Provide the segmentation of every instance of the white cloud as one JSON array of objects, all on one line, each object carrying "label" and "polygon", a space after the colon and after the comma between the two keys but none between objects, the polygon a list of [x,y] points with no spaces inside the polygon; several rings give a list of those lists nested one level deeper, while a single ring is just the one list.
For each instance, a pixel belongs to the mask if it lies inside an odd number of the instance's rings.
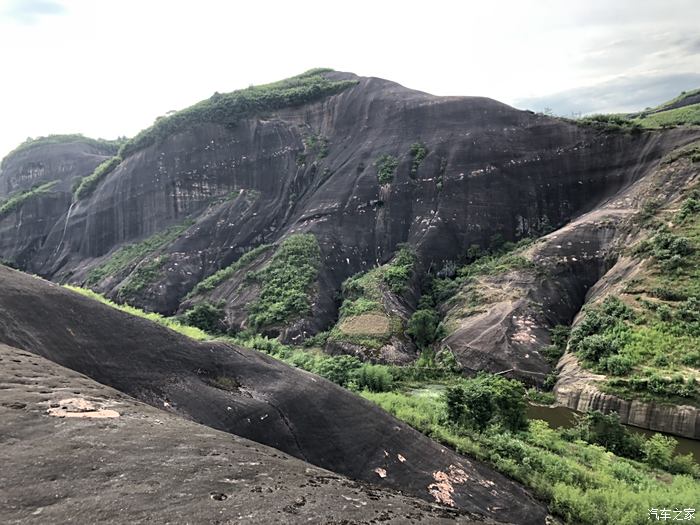
[{"label": "white cloud", "polygon": [[[70,132],[106,137],[132,135],[169,110],[185,107],[212,94],[279,79],[319,66],[391,79],[413,88],[437,94],[490,96],[508,103],[594,85],[606,85],[617,78],[666,77],[699,71],[697,21],[700,17],[700,3],[694,0],[558,2],[554,1],[494,0],[488,3],[436,0],[432,2],[359,0],[345,4],[312,0],[253,2],[150,0],[29,0],[25,2],[0,1],[0,47],[2,51],[2,81],[0,85],[0,157],[28,136]],[[20,4],[28,6],[26,16],[15,9]]]}]

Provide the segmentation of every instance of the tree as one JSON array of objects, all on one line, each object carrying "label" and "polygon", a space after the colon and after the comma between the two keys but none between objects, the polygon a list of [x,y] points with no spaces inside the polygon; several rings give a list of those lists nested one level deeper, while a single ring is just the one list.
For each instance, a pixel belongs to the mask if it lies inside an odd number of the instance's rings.
[{"label": "tree", "polygon": [[457,385],[448,388],[444,395],[448,420],[453,424],[471,427],[480,431],[490,425],[498,425],[508,430],[515,431],[527,428],[525,388],[519,381],[506,379],[500,376],[483,373],[474,378],[466,380]]},{"label": "tree", "polygon": [[409,320],[406,332],[411,336],[420,348],[425,348],[435,341],[439,322],[438,316],[434,310],[430,309],[420,309],[413,314]]}]

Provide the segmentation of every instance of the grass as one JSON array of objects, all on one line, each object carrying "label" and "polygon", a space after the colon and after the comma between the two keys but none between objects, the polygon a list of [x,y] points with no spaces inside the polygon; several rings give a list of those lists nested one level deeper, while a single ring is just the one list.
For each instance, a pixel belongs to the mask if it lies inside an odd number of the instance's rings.
[{"label": "grass", "polygon": [[185,232],[193,223],[191,220],[187,220],[181,224],[172,226],[145,239],[138,243],[126,245],[117,250],[102,263],[94,268],[87,274],[86,285],[96,285],[105,278],[115,276],[124,270],[166,245],[173,241]]},{"label": "grass", "polygon": [[106,177],[110,173],[121,163],[122,159],[119,155],[112,157],[98,165],[95,169],[92,174],[82,178],[75,189],[74,194],[75,200],[80,200],[90,195],[96,188],[100,181]]},{"label": "grass", "polygon": [[288,107],[296,106],[324,98],[355,85],[357,81],[332,81],[322,75],[330,69],[314,69],[297,76],[269,84],[256,86],[223,94],[217,92],[211,97],[192,106],[163,117],[159,117],[153,125],[139,133],[120,148],[119,154],[124,158],[145,147],[162,142],[166,138],[195,124],[211,122],[233,127],[242,119],[253,115]]},{"label": "grass", "polygon": [[646,128],[656,128],[673,127],[683,125],[700,125],[700,104],[694,104],[686,106],[645,115],[634,119],[633,121]]},{"label": "grass", "polygon": [[[403,326],[400,318],[387,312],[383,303],[383,296],[387,293],[393,293],[399,295],[404,293],[413,274],[416,261],[416,256],[408,246],[400,246],[392,259],[387,263],[360,274],[350,277],[342,285],[343,301],[340,308],[340,313],[338,322],[329,335],[331,341],[345,342],[372,349],[378,349],[389,341],[391,337],[403,331]],[[352,334],[342,330],[344,324],[349,326],[355,320],[361,320],[362,316],[367,314],[377,314],[386,316],[390,329],[382,335],[378,335],[372,326],[368,326],[368,334],[363,334],[354,329]]]},{"label": "grass", "polygon": [[[361,395],[433,439],[455,449],[458,453],[478,458],[528,487],[539,498],[548,503],[550,511],[565,523],[591,525],[648,523],[649,508],[687,508],[695,504],[700,487],[691,474],[674,474],[653,464],[651,456],[643,462],[618,456],[598,445],[590,444],[572,435],[569,431],[551,429],[544,421],[530,421],[527,430],[511,432],[496,426],[488,426],[481,432],[448,423],[445,418],[444,385],[460,381],[443,369],[440,375],[430,378],[418,376],[412,367],[387,367],[363,364],[352,356],[329,356],[317,351],[294,348],[260,335],[252,335],[245,338],[221,339],[264,352],[291,365],[320,375],[349,389],[359,391]],[[132,307],[116,304],[89,290],[66,286],[72,290],[130,314],[148,319],[197,340],[207,340],[213,338],[201,330],[183,325],[173,319],[147,313]],[[670,462],[675,470],[679,464],[683,471],[698,474],[698,467],[685,456]],[[235,390],[238,385],[228,377],[213,377],[209,382],[216,388]],[[653,450],[645,445],[642,450]]]},{"label": "grass", "polygon": [[700,405],[700,199],[699,189],[690,189],[680,203],[665,207],[658,202],[645,206],[640,226],[646,234],[642,241],[630,248],[629,254],[638,259],[639,270],[618,295],[607,298],[602,304],[587,308],[585,318],[573,329],[569,347],[581,357],[584,366],[609,376],[599,387],[604,391],[628,399],[636,399],[647,402]]},{"label": "grass", "polygon": [[695,503],[700,485],[691,475],[673,475],[640,462],[619,457],[601,447],[578,440],[568,441],[562,431],[551,429],[544,421],[531,421],[527,430],[516,432],[505,431],[498,427],[488,427],[483,433],[445,423],[445,406],[440,396],[414,395],[393,391],[382,393],[361,392],[363,396],[430,437],[464,454],[483,460],[498,470],[522,483],[549,504],[549,510],[567,523],[591,525],[648,523],[649,508],[687,508]]},{"label": "grass", "polygon": [[54,134],[46,136],[34,138],[29,138],[5,156],[0,166],[4,168],[7,160],[14,155],[39,147],[46,145],[57,144],[84,143],[88,144],[100,149],[106,153],[115,154],[120,146],[126,139],[109,140],[101,139],[95,139],[83,136],[82,134]]},{"label": "grass", "polygon": [[3,217],[19,207],[27,201],[39,195],[49,193],[52,188],[59,182],[57,181],[53,181],[35,186],[28,190],[20,192],[10,196],[9,198],[0,204],[0,217]]},{"label": "grass", "polygon": [[192,339],[200,341],[210,340],[214,337],[197,328],[183,324],[173,317],[166,317],[156,313],[150,312],[146,312],[140,309],[124,304],[118,304],[91,290],[71,285],[64,285],[65,288],[123,312],[134,316],[143,318],[168,328]]},{"label": "grass", "polygon": [[256,247],[243,254],[240,258],[230,265],[219,270],[198,283],[186,297],[188,298],[208,292],[212,290],[235,275],[236,272],[246,267],[259,258],[260,255],[270,250],[274,246],[270,244],[264,244]]},{"label": "grass", "polygon": [[318,242],[313,234],[296,234],[285,239],[266,266],[259,270],[246,274],[249,279],[260,284],[261,289],[257,299],[250,304],[248,319],[251,325],[257,329],[279,324],[309,313],[311,304],[309,295],[318,273],[321,255]]},{"label": "grass", "polygon": [[151,284],[157,281],[163,275],[163,267],[169,260],[169,255],[161,255],[149,261],[141,263],[130,275],[126,283],[121,286],[118,291],[119,299],[127,301],[134,298]]}]

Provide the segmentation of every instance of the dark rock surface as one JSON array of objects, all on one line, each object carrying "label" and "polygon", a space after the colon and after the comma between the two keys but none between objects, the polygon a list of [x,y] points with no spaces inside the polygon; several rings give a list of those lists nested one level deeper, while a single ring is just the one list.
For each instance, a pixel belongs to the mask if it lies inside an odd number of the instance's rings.
[{"label": "dark rock surface", "polygon": [[274,449],[200,425],[149,406],[36,355],[0,344],[0,417],[2,424],[0,455],[0,515],[4,524],[103,523],[349,523],[474,523],[481,518],[354,481],[293,458]]},{"label": "dark rock surface", "polygon": [[[236,260],[246,250],[265,242],[277,242],[293,233],[310,232],[318,237],[323,259],[318,279],[320,290],[304,328],[312,333],[332,326],[337,316],[335,296],[344,278],[387,261],[402,241],[414,246],[424,267],[461,256],[470,244],[486,245],[493,234],[500,233],[507,239],[537,232],[543,223],[559,227],[642,176],[671,146],[691,140],[692,131],[623,133],[608,133],[516,109],[486,98],[431,96],[381,79],[356,77],[342,73],[327,73],[334,78],[357,78],[358,85],[320,101],[242,120],[235,128],[214,124],[199,124],[128,156],[87,198],[72,206],[64,201],[64,212],[28,258],[15,249],[14,218],[0,220],[0,257],[20,263],[22,268],[57,281],[83,282],[91,268],[110,257],[120,246],[143,239],[189,218],[195,222],[177,239],[142,258],[150,260],[167,253],[168,258],[159,275],[130,300],[137,305],[165,313],[177,312],[183,298],[198,281]],[[251,300],[250,293],[221,292],[216,295],[226,301],[230,320],[240,327],[240,314]],[[375,161],[383,154],[395,155],[399,163],[391,184],[379,185]],[[98,283],[96,288],[114,297],[140,261],[136,261],[122,272]],[[412,174],[410,148],[413,143],[423,143],[429,153]],[[326,152],[309,145],[309,137],[321,137],[327,143]],[[0,185],[16,172],[11,166],[0,173]]]},{"label": "dark rock surface", "polygon": [[199,343],[143,319],[134,317],[42,280],[0,266],[0,342],[37,354],[154,406],[217,429],[260,442],[337,473],[430,500],[451,501],[459,509],[480,513],[497,520],[519,523],[543,523],[547,512],[522,487],[474,460],[461,457],[405,425],[372,404],[323,379],[288,366],[258,352],[214,342]]}]

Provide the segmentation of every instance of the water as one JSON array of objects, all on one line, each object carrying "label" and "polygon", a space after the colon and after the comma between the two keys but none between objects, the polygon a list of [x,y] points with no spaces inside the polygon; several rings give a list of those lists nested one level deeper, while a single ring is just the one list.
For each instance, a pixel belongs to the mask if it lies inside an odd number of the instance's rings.
[{"label": "water", "polygon": [[[531,419],[538,419],[546,421],[551,428],[569,428],[574,425],[576,412],[565,407],[555,406],[528,405],[528,417]],[[676,454],[686,454],[691,453],[696,461],[700,463],[700,441],[685,438],[673,435],[669,435],[678,442],[676,449]],[[626,425],[626,428],[631,431],[649,437],[656,433],[648,430]]]},{"label": "water", "polygon": [[[528,406],[527,415],[529,419],[537,419],[546,421],[551,428],[571,428],[575,423],[575,418],[576,412],[568,408],[560,406],[548,406],[532,404]],[[696,462],[700,463],[700,441],[681,437],[673,435],[669,435],[678,442],[676,449],[676,454],[692,454]],[[417,388],[410,389],[407,393],[413,396],[439,397],[446,387],[442,384],[427,384]],[[632,426],[625,425],[628,430],[649,437],[657,433],[652,431]]]},{"label": "water", "polygon": [[72,210],[76,202],[77,201],[72,201],[67,213],[63,229],[61,238],[59,243],[54,254],[55,255],[60,249],[63,244],[65,237],[68,225],[69,220],[72,212]]}]

